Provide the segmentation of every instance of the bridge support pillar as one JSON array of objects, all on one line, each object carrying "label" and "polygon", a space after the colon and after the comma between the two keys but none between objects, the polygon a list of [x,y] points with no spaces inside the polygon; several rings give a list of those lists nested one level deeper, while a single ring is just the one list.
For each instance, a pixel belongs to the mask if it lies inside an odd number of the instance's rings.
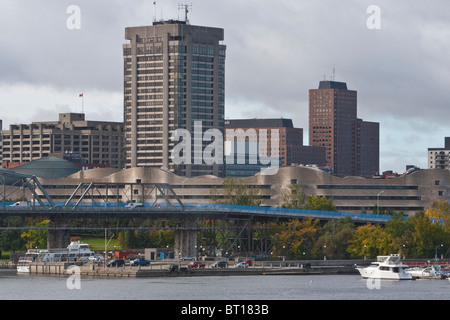
[{"label": "bridge support pillar", "polygon": [[70,233],[69,229],[65,229],[69,224],[69,220],[65,218],[61,217],[54,217],[49,224],[48,236],[47,241],[47,248],[49,249],[62,248],[66,248],[70,243]]},{"label": "bridge support pillar", "polygon": [[197,238],[196,221],[192,219],[188,219],[181,222],[181,229],[175,230],[175,242],[174,253],[176,258],[181,258],[187,256],[192,256],[197,258],[198,253],[197,248]]}]

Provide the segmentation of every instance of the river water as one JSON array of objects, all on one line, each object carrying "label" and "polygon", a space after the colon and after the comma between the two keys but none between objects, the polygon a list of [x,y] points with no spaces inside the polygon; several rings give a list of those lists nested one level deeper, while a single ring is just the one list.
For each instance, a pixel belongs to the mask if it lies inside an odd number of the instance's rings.
[{"label": "river water", "polygon": [[357,275],[272,275],[189,277],[143,278],[105,278],[57,276],[18,274],[13,270],[0,270],[0,300],[56,300],[60,299],[69,300],[176,300],[291,300],[434,300],[450,300],[450,282],[446,280],[382,281],[376,282],[366,280]]}]

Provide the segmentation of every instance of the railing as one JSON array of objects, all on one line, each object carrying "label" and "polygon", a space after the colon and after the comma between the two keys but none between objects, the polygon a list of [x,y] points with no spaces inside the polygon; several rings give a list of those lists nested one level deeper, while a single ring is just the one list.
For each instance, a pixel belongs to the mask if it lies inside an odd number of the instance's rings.
[{"label": "railing", "polygon": [[337,219],[349,217],[354,221],[384,223],[392,219],[390,215],[371,214],[313,210],[280,208],[272,207],[250,206],[222,204],[200,203],[185,203],[184,208],[177,204],[168,205],[166,204],[155,206],[145,203],[143,208],[126,208],[126,203],[120,203],[118,207],[116,203],[99,203],[101,204],[84,203],[76,208],[69,206],[65,206],[55,203],[56,207],[45,207],[40,206],[30,207],[10,207],[9,205],[13,203],[5,203],[5,207],[0,201],[0,212],[4,210],[8,212],[21,212],[32,211],[37,213],[46,212],[51,212],[68,211],[80,213],[87,212],[91,213],[95,212],[104,213],[153,213],[163,212],[176,213],[185,212],[186,214],[191,213],[211,212],[216,213],[242,213],[266,216],[268,217],[273,216],[289,218],[304,217],[312,217],[320,219]]}]

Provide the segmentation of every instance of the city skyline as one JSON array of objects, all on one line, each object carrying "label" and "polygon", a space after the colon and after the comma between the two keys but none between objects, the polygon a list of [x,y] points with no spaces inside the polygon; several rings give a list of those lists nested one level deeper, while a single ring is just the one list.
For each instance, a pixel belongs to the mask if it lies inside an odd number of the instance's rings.
[{"label": "city skyline", "polygon": [[[220,10],[209,1],[193,1],[189,16],[191,24],[224,28],[227,48],[225,118],[281,117],[293,119],[295,127],[305,128],[304,143],[308,142],[308,90],[315,88],[318,81],[332,78],[345,82],[358,93],[358,116],[380,123],[380,171],[391,170],[403,172],[408,163],[427,168],[427,148],[442,144],[450,115],[445,109],[449,99],[445,84],[449,83],[450,63],[447,58],[450,48],[445,1],[438,1],[432,6],[401,1],[394,3],[379,0],[381,29],[369,29],[367,25],[369,1],[322,2],[304,1],[285,1],[274,4],[267,1],[231,1],[221,5]],[[3,129],[11,124],[53,120],[59,112],[82,112],[82,100],[78,95],[84,93],[84,111],[88,119],[110,121],[123,121],[123,64],[122,47],[125,27],[151,25],[156,15],[157,19],[184,18],[184,12],[178,10],[178,1],[136,1],[98,2],[76,1],[80,11],[80,29],[70,30],[66,22],[72,15],[66,11],[72,3],[67,1],[54,2],[46,0],[31,3],[20,0],[8,0],[1,3],[0,23],[5,31],[1,36],[0,64],[3,72],[0,77]]]}]

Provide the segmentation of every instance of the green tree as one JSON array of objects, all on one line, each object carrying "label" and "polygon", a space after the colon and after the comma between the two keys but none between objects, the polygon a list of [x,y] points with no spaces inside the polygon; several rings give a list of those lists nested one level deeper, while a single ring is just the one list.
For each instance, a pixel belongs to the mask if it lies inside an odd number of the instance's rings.
[{"label": "green tree", "polygon": [[325,196],[311,195],[313,196],[307,196],[304,192],[300,191],[300,187],[296,184],[292,184],[287,188],[283,189],[281,193],[281,208],[302,209],[314,210],[327,211],[337,211],[332,198],[328,198]]},{"label": "green tree", "polygon": [[[21,234],[21,238],[26,242],[26,247],[29,248],[46,248],[47,246],[48,231],[46,230],[37,230],[31,229],[26,231]],[[50,220],[44,220],[39,222],[38,222],[34,225],[38,228],[45,228],[49,226]]]},{"label": "green tree", "polygon": [[260,196],[261,192],[261,188],[257,187],[250,187],[244,184],[241,180],[235,178],[227,177],[224,180],[222,189],[223,191],[223,199],[220,199],[219,189],[215,188],[211,188],[210,197],[213,202],[217,203],[237,205],[255,206],[259,206],[262,202]]},{"label": "green tree", "polygon": [[435,255],[437,248],[446,247],[450,244],[449,233],[445,231],[443,227],[438,223],[432,221],[427,217],[423,211],[418,211],[414,216],[409,218],[414,226],[414,234],[413,232],[414,246],[415,244],[413,255],[420,258],[429,258]]},{"label": "green tree", "polygon": [[311,210],[332,211],[337,211],[337,210],[333,203],[333,199],[332,198],[328,198],[324,196],[313,195],[308,197],[306,205],[305,204],[305,209]]},{"label": "green tree", "polygon": [[[9,229],[0,231],[0,250],[7,251],[22,251],[26,249],[26,242],[21,236],[22,231],[18,230]],[[26,225],[23,219],[19,217],[10,217],[5,219],[0,220],[0,226],[5,227],[21,227]]]},{"label": "green tree", "polygon": [[414,243],[414,226],[410,219],[405,219],[403,214],[399,213],[391,213],[392,220],[387,221],[384,227],[384,231],[388,234],[390,239],[392,240],[391,247],[393,248],[393,252],[400,253],[404,257],[410,257],[414,251],[415,244]]},{"label": "green tree", "polygon": [[343,219],[331,220],[324,225],[319,231],[319,235],[317,240],[314,245],[314,251],[318,254],[320,253],[330,259],[341,259],[348,258],[349,254],[347,251],[347,247],[348,243],[352,238],[356,228],[350,217],[347,217]]},{"label": "green tree", "polygon": [[281,207],[283,208],[298,209],[303,209],[306,204],[307,199],[307,195],[303,192],[302,192],[297,184],[291,184],[287,189],[283,189],[281,195]]}]

